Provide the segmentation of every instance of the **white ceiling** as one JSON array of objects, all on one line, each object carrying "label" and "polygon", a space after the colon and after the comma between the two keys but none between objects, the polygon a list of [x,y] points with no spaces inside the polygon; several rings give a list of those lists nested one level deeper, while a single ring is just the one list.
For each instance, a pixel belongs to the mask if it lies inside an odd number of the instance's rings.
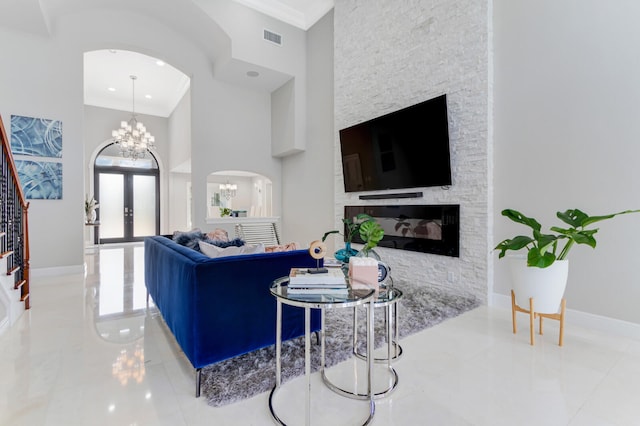
[{"label": "white ceiling", "polygon": [[233,0],[237,2],[279,20],[302,29],[306,31],[330,10],[334,7],[334,0]]},{"label": "white ceiling", "polygon": [[180,100],[189,88],[190,80],[186,75],[168,64],[161,63],[155,58],[134,52],[119,50],[99,50],[84,53],[84,104],[120,110],[131,111],[133,107],[133,83],[131,76],[136,76],[135,85],[135,112],[144,114],[167,117],[171,114]]},{"label": "white ceiling", "polygon": [[[169,65],[158,66],[155,58],[129,51],[100,50],[85,53],[84,62],[84,82],[85,104],[119,110],[132,111],[132,82],[129,75],[134,75],[138,77],[135,82],[135,109],[137,113],[168,117],[189,87],[190,81],[188,77]],[[232,0],[294,26],[306,30],[312,26],[334,6],[334,0]],[[284,82],[279,74],[263,72],[261,76],[272,79],[266,87],[275,89]],[[236,72],[246,81],[246,68],[230,69],[226,72]],[[33,4],[34,0],[24,0],[24,5]],[[144,97],[150,94],[151,100]],[[232,76],[226,76],[232,82]],[[116,91],[109,91],[110,87]]]}]

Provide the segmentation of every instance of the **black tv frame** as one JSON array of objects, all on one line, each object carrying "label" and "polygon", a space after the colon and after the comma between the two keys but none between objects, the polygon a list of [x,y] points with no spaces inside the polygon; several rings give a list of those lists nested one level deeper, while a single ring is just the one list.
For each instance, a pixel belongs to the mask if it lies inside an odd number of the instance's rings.
[{"label": "black tv frame", "polygon": [[364,192],[429,187],[449,187],[453,184],[452,174],[448,114],[447,94],[441,95],[339,130],[339,136],[343,183],[345,193]]}]

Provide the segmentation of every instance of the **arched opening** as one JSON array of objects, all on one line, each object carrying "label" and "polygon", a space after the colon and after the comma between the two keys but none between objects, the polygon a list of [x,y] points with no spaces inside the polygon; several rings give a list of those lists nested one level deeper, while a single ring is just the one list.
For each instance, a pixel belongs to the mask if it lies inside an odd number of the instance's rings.
[{"label": "arched opening", "polygon": [[236,217],[271,217],[273,209],[272,200],[272,181],[264,176],[253,172],[232,170],[213,172],[207,176],[207,219],[213,219],[227,216]]},{"label": "arched opening", "polygon": [[[116,49],[103,49],[84,52],[84,69],[85,119],[89,124],[85,133],[85,152],[92,154],[86,156],[85,198],[93,197],[101,204],[97,211],[98,225],[85,226],[85,236],[87,244],[118,242],[141,241],[145,235],[155,235],[172,228],[172,223],[181,219],[184,213],[175,216],[174,205],[184,206],[184,190],[172,190],[179,187],[174,181],[176,164],[189,163],[191,155],[190,79],[184,72],[159,59],[140,52]],[[133,119],[139,124],[143,123],[155,140],[155,147],[149,147],[145,157],[130,161],[114,146],[106,148],[116,138],[115,132],[121,130],[123,122],[130,124]],[[122,194],[114,192],[118,199],[113,209],[109,208],[113,200],[105,196],[101,178],[104,184],[108,181],[124,182],[117,187],[123,186]],[[139,194],[147,194],[148,198],[144,205],[149,211],[143,212],[140,207],[131,206],[137,198],[135,189],[140,186],[146,186],[145,191],[139,190]],[[152,209],[155,217],[154,223],[145,219],[143,223],[138,222],[142,213],[150,214]],[[110,174],[103,167],[113,167]],[[114,216],[105,217],[109,209]],[[117,221],[107,220],[119,216]]]},{"label": "arched opening", "polygon": [[144,158],[134,160],[121,157],[118,145],[113,143],[104,147],[97,156],[94,163],[94,185],[96,197],[99,202],[97,217],[99,225],[94,234],[94,244],[142,241],[145,236],[156,235],[160,233],[160,171],[158,162],[152,153],[148,151]]}]

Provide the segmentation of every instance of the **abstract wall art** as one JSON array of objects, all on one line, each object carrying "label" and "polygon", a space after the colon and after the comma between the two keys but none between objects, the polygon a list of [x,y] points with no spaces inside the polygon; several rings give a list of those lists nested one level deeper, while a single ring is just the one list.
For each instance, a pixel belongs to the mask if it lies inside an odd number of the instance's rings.
[{"label": "abstract wall art", "polygon": [[27,199],[62,199],[62,163],[56,162],[49,162],[26,160],[15,160],[18,176],[21,183],[24,194]]},{"label": "abstract wall art", "polygon": [[62,199],[62,122],[57,120],[11,115],[11,150],[14,157],[18,176],[26,199],[55,200]]},{"label": "abstract wall art", "polygon": [[47,157],[62,158],[62,121],[46,119],[12,115],[11,118],[11,150],[14,155],[21,155],[41,157]]}]

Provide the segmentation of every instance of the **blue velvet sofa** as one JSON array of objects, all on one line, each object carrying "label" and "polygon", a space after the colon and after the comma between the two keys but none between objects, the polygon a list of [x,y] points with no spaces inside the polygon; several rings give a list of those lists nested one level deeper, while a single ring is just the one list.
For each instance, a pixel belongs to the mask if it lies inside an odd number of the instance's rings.
[{"label": "blue velvet sofa", "polygon": [[[292,267],[315,266],[315,262],[306,250],[210,258],[197,251],[179,244],[164,236],[145,237],[145,283],[147,290],[183,352],[196,370],[196,397],[200,396],[200,380],[202,367],[274,344],[276,329],[276,301],[268,289],[274,279],[287,275]],[[283,305],[283,340],[304,335],[304,309]],[[319,311],[313,310],[311,326],[314,332],[321,327]]]}]

